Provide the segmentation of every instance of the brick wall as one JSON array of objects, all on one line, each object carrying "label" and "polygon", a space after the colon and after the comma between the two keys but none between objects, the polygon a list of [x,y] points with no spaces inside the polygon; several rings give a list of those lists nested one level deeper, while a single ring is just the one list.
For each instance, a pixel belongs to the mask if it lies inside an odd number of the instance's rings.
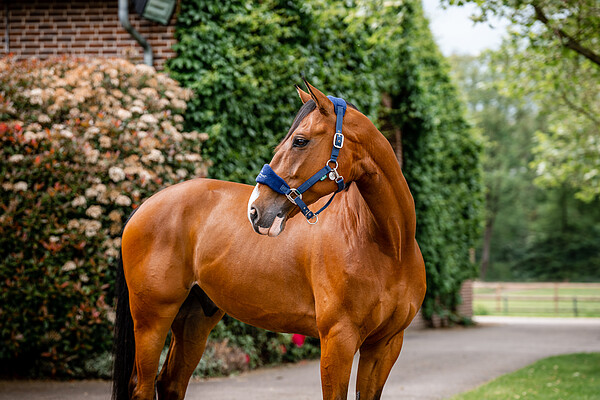
[{"label": "brick wall", "polygon": [[460,294],[462,299],[462,304],[458,308],[458,313],[462,316],[469,317],[469,318],[473,317],[473,280],[467,280],[462,285]]},{"label": "brick wall", "polygon": [[[43,58],[60,55],[115,57],[127,58],[140,63],[143,58],[143,49],[122,27],[118,18],[118,0],[38,0],[18,1],[4,0],[0,7],[0,56],[7,55],[7,50],[19,59],[32,57]],[[165,60],[175,55],[171,48],[174,43],[174,15],[169,26],[165,26],[141,18],[130,9],[130,20],[133,27],[148,40],[154,51],[155,68],[161,69]]]}]

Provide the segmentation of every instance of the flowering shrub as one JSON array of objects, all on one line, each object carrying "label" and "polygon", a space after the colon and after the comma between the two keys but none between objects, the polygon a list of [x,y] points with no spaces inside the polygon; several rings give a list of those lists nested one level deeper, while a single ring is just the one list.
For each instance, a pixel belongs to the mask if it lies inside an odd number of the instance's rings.
[{"label": "flowering shrub", "polygon": [[37,61],[16,62],[10,58],[0,59],[0,122],[1,195],[0,208],[0,365],[4,373],[65,376],[94,376],[112,343],[111,315],[115,272],[123,223],[137,205],[164,186],[197,176],[206,176],[207,163],[200,157],[200,143],[206,139],[205,134],[182,131],[183,113],[191,94],[166,75],[155,72],[153,68],[120,60],[84,60],[65,58],[41,62]]}]

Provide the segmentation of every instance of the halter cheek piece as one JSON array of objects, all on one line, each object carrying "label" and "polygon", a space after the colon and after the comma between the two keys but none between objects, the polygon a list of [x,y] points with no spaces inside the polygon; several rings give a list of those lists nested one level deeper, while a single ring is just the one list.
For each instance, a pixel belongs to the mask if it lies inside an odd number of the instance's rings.
[{"label": "halter cheek piece", "polygon": [[[336,194],[344,189],[345,185],[343,177],[337,172],[338,164],[337,159],[340,151],[344,143],[344,137],[342,133],[343,118],[347,107],[346,103],[343,99],[330,96],[326,96],[333,102],[336,115],[336,131],[333,140],[333,146],[330,158],[323,168],[297,188],[292,188],[278,175],[273,171],[269,164],[265,164],[256,178],[257,183],[265,184],[278,193],[285,195],[289,201],[298,206],[310,225],[318,223],[318,215],[331,204]],[[318,182],[326,179],[326,177],[338,184],[338,188],[323,207],[314,214],[302,200],[302,194]]]}]

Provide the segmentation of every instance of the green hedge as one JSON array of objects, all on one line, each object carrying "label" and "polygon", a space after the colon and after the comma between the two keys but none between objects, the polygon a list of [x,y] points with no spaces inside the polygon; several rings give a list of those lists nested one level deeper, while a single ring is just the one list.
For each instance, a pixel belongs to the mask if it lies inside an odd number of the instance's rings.
[{"label": "green hedge", "polygon": [[0,171],[2,178],[0,228],[0,372],[12,375],[45,376],[95,376],[105,374],[111,363],[105,354],[112,346],[112,326],[111,322],[116,260],[119,250],[122,225],[135,206],[163,187],[188,178],[205,175],[207,166],[200,156],[200,144],[206,134],[182,131],[183,114],[190,94],[169,77],[143,65],[135,66],[124,60],[79,60],[66,58],[40,62],[18,62],[7,58],[0,60]]},{"label": "green hedge", "polygon": [[404,22],[401,29],[396,30],[393,42],[400,45],[388,49],[394,61],[386,76],[390,85],[384,89],[391,97],[392,109],[383,110],[388,122],[401,129],[403,150],[403,171],[415,200],[417,217],[417,238],[426,263],[428,291],[422,310],[425,318],[441,317],[442,323],[460,322],[462,317],[455,311],[461,302],[460,291],[463,281],[477,277],[477,265],[470,259],[480,238],[483,204],[483,182],[481,160],[482,144],[473,134],[464,116],[465,109],[449,76],[449,66],[437,48],[419,2],[405,2],[403,9]]},{"label": "green hedge", "polygon": [[167,63],[171,76],[196,93],[186,114],[186,122],[188,127],[200,127],[210,134],[203,153],[214,162],[210,170],[210,177],[240,182],[252,183],[261,166],[272,158],[272,150],[288,130],[294,115],[301,104],[293,85],[301,82],[300,77],[304,72],[313,84],[327,88],[327,92],[350,99],[368,114],[375,115],[378,98],[376,85],[372,80],[364,51],[357,52],[356,40],[364,42],[364,34],[348,16],[348,9],[340,2],[316,1],[279,1],[269,0],[258,2],[208,0],[183,0],[181,6],[176,35],[178,42],[174,47],[178,56]]},{"label": "green hedge", "polygon": [[[447,65],[435,46],[419,0],[389,1],[335,1],[331,0],[287,1],[266,0],[262,2],[183,0],[176,35],[179,42],[175,47],[178,55],[167,64],[172,76],[198,95],[189,104],[186,122],[189,129],[204,128],[210,135],[203,154],[214,162],[208,174],[215,178],[252,183],[262,164],[271,160],[273,149],[287,131],[300,104],[292,85],[299,82],[302,72],[314,84],[329,94],[340,96],[355,104],[374,121],[392,131],[397,127],[402,131],[405,163],[403,169],[416,202],[419,243],[423,252],[428,273],[428,293],[423,310],[427,319],[436,315],[457,321],[456,309],[460,299],[458,292],[463,281],[476,275],[469,254],[479,236],[482,201],[482,189],[479,154],[480,146],[463,117],[463,107],[449,78]],[[392,99],[392,108],[381,107],[381,99],[384,94]]]}]

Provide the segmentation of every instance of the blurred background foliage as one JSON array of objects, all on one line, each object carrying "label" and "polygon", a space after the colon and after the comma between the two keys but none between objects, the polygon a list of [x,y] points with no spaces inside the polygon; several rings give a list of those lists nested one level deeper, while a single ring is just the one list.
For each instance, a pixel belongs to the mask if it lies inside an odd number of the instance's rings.
[{"label": "blurred background foliage", "polygon": [[485,223],[480,251],[481,279],[513,281],[600,281],[600,98],[600,9],[596,0],[542,1],[495,0],[491,1],[448,1],[453,4],[476,3],[479,14],[472,17],[476,21],[485,21],[492,15],[504,17],[510,21],[509,33],[499,50],[485,52],[478,57],[456,56],[450,57],[454,77],[460,88],[467,105],[469,117],[484,141]]}]

